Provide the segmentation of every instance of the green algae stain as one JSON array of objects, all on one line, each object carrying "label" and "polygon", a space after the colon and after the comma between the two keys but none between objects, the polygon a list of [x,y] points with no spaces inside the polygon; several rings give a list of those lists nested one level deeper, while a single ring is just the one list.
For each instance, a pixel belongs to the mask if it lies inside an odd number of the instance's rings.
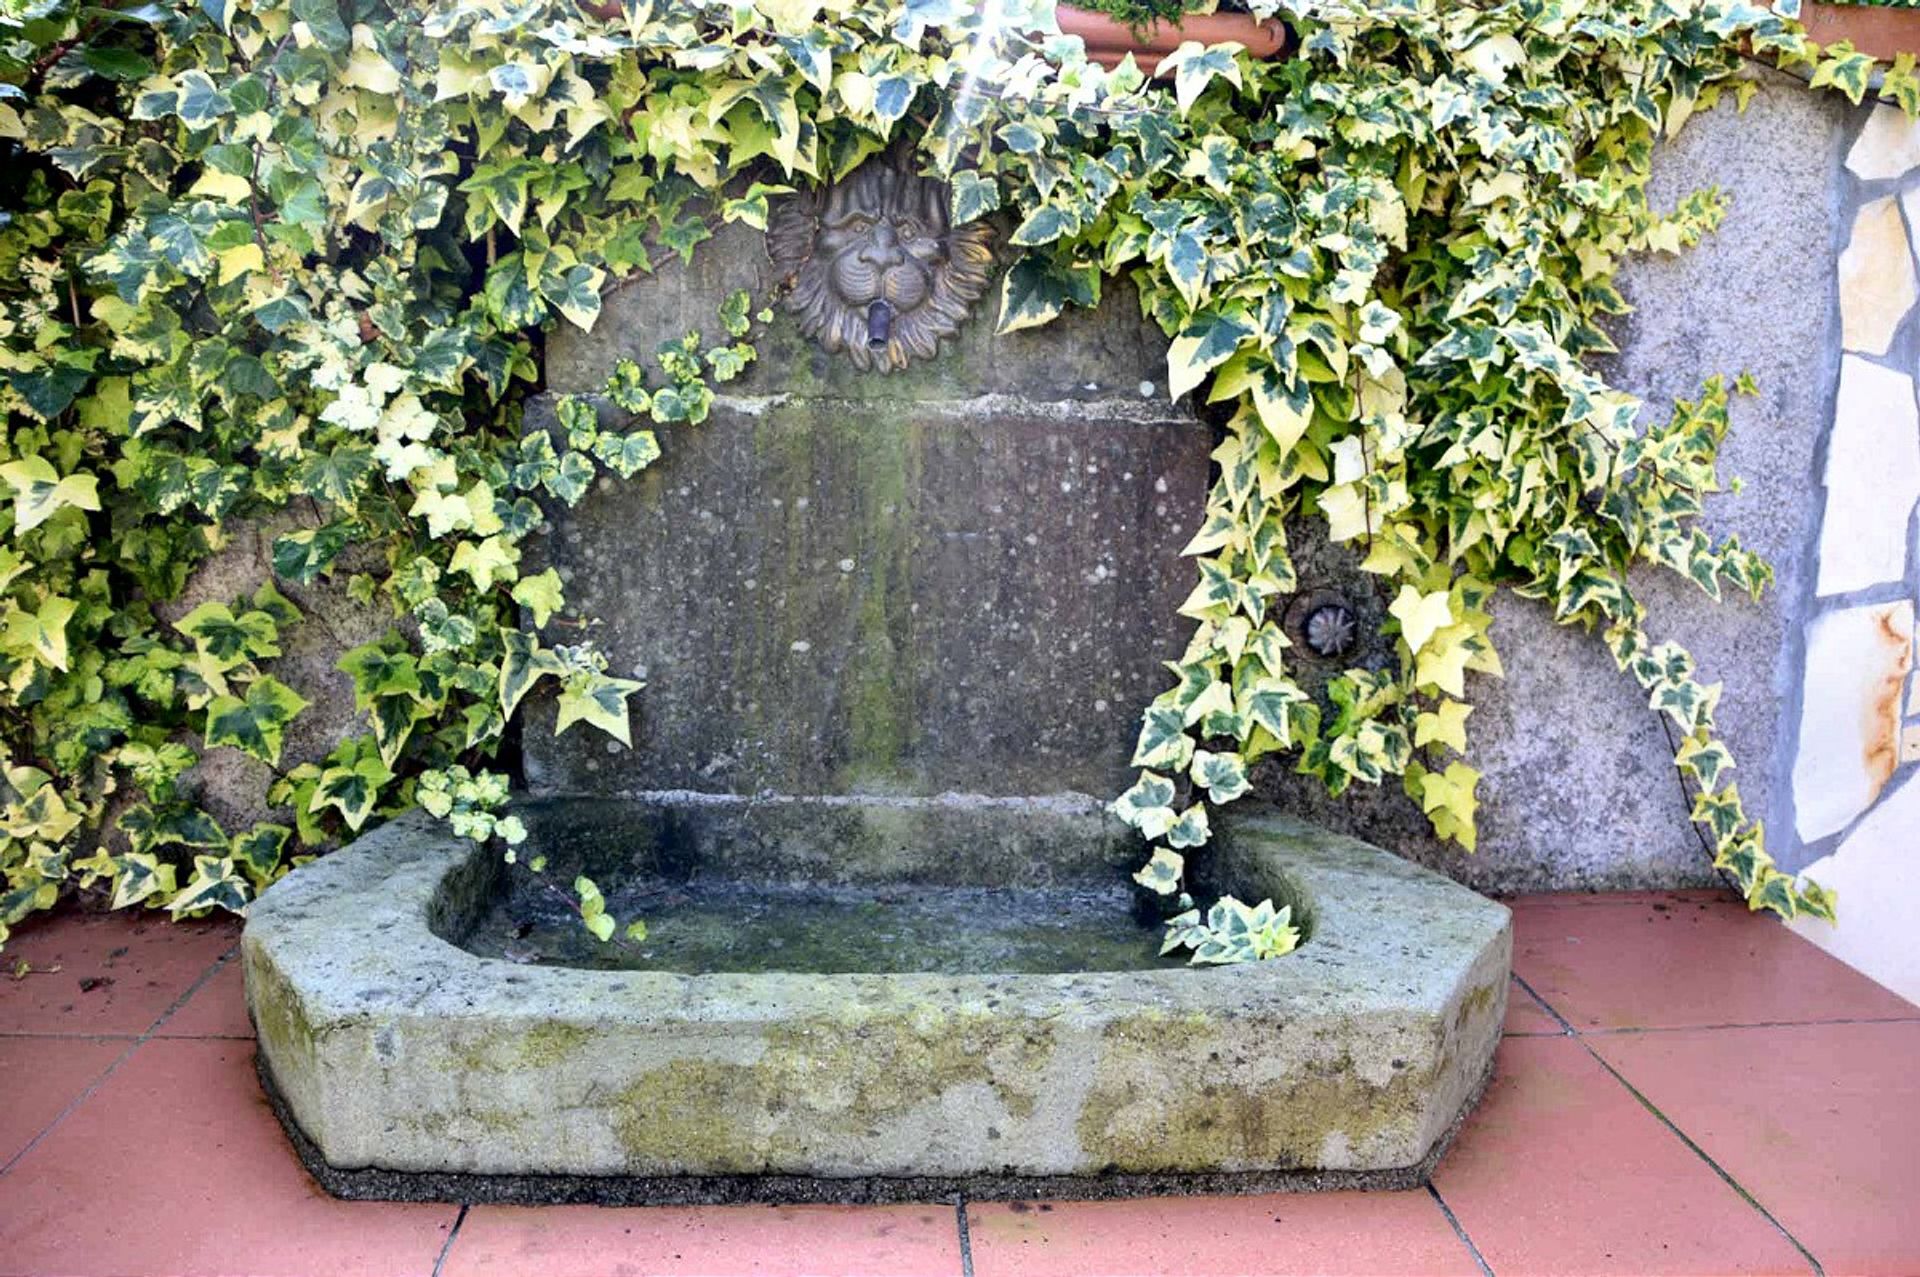
[{"label": "green algae stain", "polygon": [[646,1071],[620,1092],[612,1103],[612,1124],[633,1172],[694,1171],[737,1173],[815,1165],[835,1154],[883,1137],[889,1126],[959,1086],[985,1084],[1015,1119],[1032,1116],[1054,1048],[1052,1033],[1043,1023],[986,1013],[929,1011],[897,1017],[808,1021],[769,1029],[759,1056],[750,1061],[682,1057]]},{"label": "green algae stain", "polygon": [[1414,1069],[1398,1070],[1384,1087],[1360,1078],[1351,1058],[1295,1068],[1266,1080],[1245,1080],[1245,1055],[1264,1048],[1257,1035],[1241,1035],[1212,1015],[1148,1012],[1111,1024],[1104,1035],[1102,1056],[1075,1129],[1091,1168],[1125,1172],[1191,1172],[1250,1166],[1282,1168],[1322,1166],[1330,1138],[1354,1150],[1368,1149],[1419,1123],[1425,1090]]},{"label": "green algae stain", "polygon": [[547,1068],[561,1063],[589,1046],[594,1036],[592,1030],[584,1026],[557,1021],[548,1021],[535,1026],[520,1037],[518,1045],[519,1064],[531,1068]]},{"label": "green algae stain", "polygon": [[863,420],[828,409],[833,451],[853,473],[855,490],[847,494],[858,516],[858,544],[852,559],[859,597],[848,667],[844,673],[846,725],[848,740],[847,778],[852,786],[885,786],[899,779],[912,743],[914,664],[911,642],[916,547],[914,534],[921,479],[920,428],[893,412]]},{"label": "green algae stain", "polygon": [[249,963],[247,973],[256,1028],[269,1059],[278,1058],[283,1065],[293,1063],[293,1056],[310,1063],[315,1049],[315,1033],[300,995],[270,961]]},{"label": "green algae stain", "polygon": [[[823,727],[828,767],[851,785],[883,791],[899,788],[914,735],[912,615],[916,512],[921,479],[920,430],[904,418],[904,405],[889,399],[866,405],[796,396],[763,412],[752,429],[753,466],[764,486],[752,499],[778,502],[778,537],[769,537],[759,574],[780,600],[757,610],[751,639],[727,654],[738,704],[776,709],[790,703],[789,681],[813,676],[808,662],[830,659],[844,663],[831,673],[838,690],[836,707]],[[788,722],[751,723],[754,736],[775,741],[790,734]]]}]

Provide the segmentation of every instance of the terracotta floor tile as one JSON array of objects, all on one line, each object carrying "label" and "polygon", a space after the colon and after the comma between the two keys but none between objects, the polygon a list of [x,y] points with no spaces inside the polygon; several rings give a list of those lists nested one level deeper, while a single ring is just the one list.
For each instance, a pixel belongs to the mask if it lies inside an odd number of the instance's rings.
[{"label": "terracotta floor tile", "polygon": [[449,1206],[341,1202],[323,1195],[300,1167],[259,1091],[253,1071],[251,1042],[153,1039],[140,1047],[92,1096],[0,1178],[0,1221],[5,1221],[0,1272],[85,1276],[198,1277],[202,1275],[420,1277],[430,1273],[457,1211]]},{"label": "terracotta floor tile", "polygon": [[975,1277],[1121,1277],[1138,1273],[1160,1277],[1207,1277],[1229,1273],[1291,1273],[1441,1276],[1445,1274],[1477,1274],[1479,1269],[1429,1193],[1414,1191],[1394,1193],[1340,1193],[1048,1203],[978,1203],[967,1209]]},{"label": "terracotta floor tile", "polygon": [[811,1274],[960,1277],[961,1263],[955,1210],[949,1203],[877,1207],[792,1206],[636,1208],[476,1206],[469,1212],[442,1268],[443,1277],[668,1277],[679,1274],[719,1277]]},{"label": "terracotta floor tile", "polygon": [[1673,893],[1658,898],[1589,906],[1554,904],[1553,898],[1523,897],[1514,901],[1514,973],[1579,1031],[1640,1027],[1686,1027],[1825,1019],[1920,1018],[1919,1009],[1795,935],[1770,915],[1753,913],[1742,904],[1693,893],[1694,899]]},{"label": "terracotta floor tile", "polygon": [[0,1104],[0,1168],[5,1166],[55,1119],[130,1046],[125,1040],[99,1040],[35,1037],[0,1037],[0,1078],[5,1078],[5,1099]]},{"label": "terracotta floor tile", "polygon": [[0,954],[0,967],[10,974],[24,960],[37,972],[20,979],[0,978],[0,1033],[58,1033],[78,1035],[142,1034],[221,956],[237,944],[240,927],[236,919],[171,924],[162,913],[124,911],[106,915],[68,914],[21,924]]},{"label": "terracotta floor tile", "polygon": [[1495,1273],[1544,1277],[1581,1274],[1777,1274],[1809,1272],[1803,1255],[1634,1098],[1575,1038],[1513,1037],[1501,1042],[1494,1082],[1435,1176],[1435,1185]]},{"label": "terracotta floor tile", "polygon": [[1561,1024],[1543,1004],[1515,980],[1510,983],[1508,1004],[1503,1032],[1507,1035],[1563,1035],[1564,1030]]},{"label": "terracotta floor tile", "polygon": [[162,1037],[205,1037],[252,1038],[253,1028],[246,1008],[243,969],[237,953],[228,958],[182,1006],[162,1023],[155,1035]]},{"label": "terracotta floor tile", "polygon": [[1815,1025],[1611,1035],[1593,1040],[1593,1047],[1791,1231],[1830,1274],[1920,1274],[1920,1062],[1920,1023]]},{"label": "terracotta floor tile", "polygon": [[1731,891],[1716,889],[1688,889],[1684,890],[1667,890],[1584,892],[1571,891],[1533,893],[1500,899],[1510,907],[1542,908],[1555,907],[1605,907],[1625,904],[1647,906],[1658,904],[1674,905],[1708,903],[1729,903],[1744,909],[1744,902]]}]

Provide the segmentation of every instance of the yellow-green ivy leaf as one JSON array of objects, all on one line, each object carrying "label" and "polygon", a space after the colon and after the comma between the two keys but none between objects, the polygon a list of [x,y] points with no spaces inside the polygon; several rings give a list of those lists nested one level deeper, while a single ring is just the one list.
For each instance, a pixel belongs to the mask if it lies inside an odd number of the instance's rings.
[{"label": "yellow-green ivy leaf", "polygon": [[285,728],[309,702],[271,675],[256,678],[247,688],[245,699],[228,695],[215,697],[207,706],[205,740],[208,746],[229,745],[270,764],[278,765]]},{"label": "yellow-green ivy leaf", "polygon": [[0,481],[4,481],[13,494],[16,536],[36,528],[60,509],[68,506],[87,511],[98,511],[100,507],[96,478],[90,475],[73,474],[63,478],[48,461],[37,455],[29,455],[0,466]]}]

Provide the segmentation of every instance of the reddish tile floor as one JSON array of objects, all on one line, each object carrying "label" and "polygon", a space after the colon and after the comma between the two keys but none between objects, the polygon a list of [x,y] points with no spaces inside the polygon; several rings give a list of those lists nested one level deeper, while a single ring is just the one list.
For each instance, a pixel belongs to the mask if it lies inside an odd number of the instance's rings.
[{"label": "reddish tile floor", "polygon": [[232,925],[174,928],[151,918],[60,919],[23,926],[0,960],[0,1252],[0,1277],[383,1274],[431,1277],[818,1273],[1006,1277],[1262,1273],[1385,1274],[1920,1274],[1920,1007],[1905,1003],[1774,924],[1708,892],[1516,900],[1516,975],[1495,1082],[1428,1190],[1398,1193],[882,1207],[596,1209],[346,1203],[324,1197],[300,1170],[257,1089]]}]

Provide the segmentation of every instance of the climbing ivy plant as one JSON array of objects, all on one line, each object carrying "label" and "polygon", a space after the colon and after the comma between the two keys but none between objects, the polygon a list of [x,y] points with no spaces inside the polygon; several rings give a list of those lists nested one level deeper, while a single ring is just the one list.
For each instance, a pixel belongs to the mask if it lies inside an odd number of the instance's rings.
[{"label": "climbing ivy plant", "polygon": [[[1651,148],[1725,93],[1745,98],[1741,47],[1862,100],[1873,63],[1843,46],[1816,53],[1778,5],[1728,0],[1253,0],[1296,33],[1288,57],[1259,63],[1232,46],[1180,48],[1162,80],[1090,66],[1041,0],[436,0],[0,0],[0,403],[0,592],[0,931],[75,885],[182,915],[237,908],[294,863],[384,815],[418,803],[475,839],[525,837],[490,761],[529,689],[554,688],[560,729],[596,728],[625,743],[631,681],[608,669],[555,572],[523,569],[525,540],[594,485],[650,466],[751,357],[756,298],[728,302],[725,345],[664,332],[656,372],[625,364],[608,389],[614,418],[569,402],[555,431],[522,425],[520,397],[537,382],[540,329],[594,324],[607,289],[699,247],[723,221],[764,225],[770,198],[840,175],[902,133],[952,185],[955,219],[1004,218],[1014,253],[999,301],[1002,332],[1043,324],[1125,275],[1170,340],[1170,392],[1214,405],[1222,430],[1217,476],[1193,541],[1195,636],[1143,719],[1136,783],[1116,808],[1157,845],[1138,879],[1177,901],[1169,939],[1211,961],[1282,953],[1296,938],[1286,918],[1234,901],[1181,909],[1186,854],[1208,841],[1210,809],[1247,793],[1253,763],[1282,755],[1336,789],[1399,779],[1443,836],[1473,847],[1476,772],[1466,763],[1469,673],[1498,673],[1486,601],[1504,585],[1595,631],[1673,725],[1717,859],[1756,907],[1831,916],[1831,896],[1776,872],[1740,802],[1705,687],[1682,649],[1647,633],[1629,567],[1664,564],[1713,595],[1764,588],[1766,566],[1697,526],[1728,416],[1722,383],[1656,426],[1588,366],[1625,303],[1610,281],[1627,254],[1684,249],[1720,217],[1712,191],[1656,213],[1645,197]],[[1296,680],[1274,605],[1296,587],[1284,529],[1314,515],[1391,590],[1397,665],[1345,671],[1317,704]],[[304,698],[271,671],[322,587],[391,616],[392,632],[345,655],[362,726],[321,760],[282,766]],[[195,762],[215,749],[250,755],[289,822],[226,830],[192,798]],[[168,606],[244,526],[269,528],[272,573],[241,596]],[[1920,90],[1905,58],[1876,91],[1912,111]],[[574,884],[595,934],[612,932],[597,890]]]}]

